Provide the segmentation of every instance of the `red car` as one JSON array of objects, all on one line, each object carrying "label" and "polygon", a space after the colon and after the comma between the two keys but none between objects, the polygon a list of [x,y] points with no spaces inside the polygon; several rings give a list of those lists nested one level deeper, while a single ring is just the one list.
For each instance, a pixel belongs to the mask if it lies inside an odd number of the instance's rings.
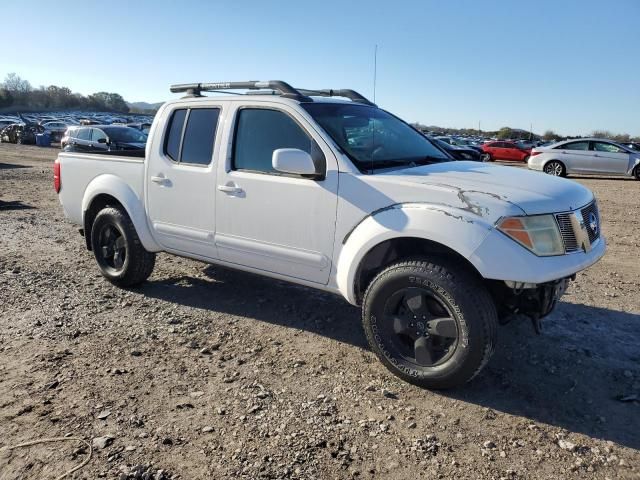
[{"label": "red car", "polygon": [[502,160],[507,160],[527,162],[531,152],[531,148],[527,148],[517,144],[515,142],[503,141],[495,141],[482,145],[483,155],[482,157],[483,161]]}]

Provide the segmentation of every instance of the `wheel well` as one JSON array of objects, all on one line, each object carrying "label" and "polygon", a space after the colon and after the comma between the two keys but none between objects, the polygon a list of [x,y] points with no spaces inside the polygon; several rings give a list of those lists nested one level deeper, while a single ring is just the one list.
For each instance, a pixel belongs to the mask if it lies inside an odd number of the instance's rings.
[{"label": "wheel well", "polygon": [[92,250],[91,243],[91,230],[95,219],[98,213],[103,209],[109,207],[117,207],[125,211],[121,203],[113,196],[106,194],[100,194],[93,198],[84,214],[83,227],[86,245],[88,250]]},{"label": "wheel well", "polygon": [[399,237],[382,242],[369,250],[361,261],[356,272],[354,290],[358,303],[360,303],[369,284],[377,274],[388,266],[401,259],[426,255],[443,257],[462,265],[481,277],[476,268],[464,257],[454,250],[442,244],[430,240],[413,237]]}]

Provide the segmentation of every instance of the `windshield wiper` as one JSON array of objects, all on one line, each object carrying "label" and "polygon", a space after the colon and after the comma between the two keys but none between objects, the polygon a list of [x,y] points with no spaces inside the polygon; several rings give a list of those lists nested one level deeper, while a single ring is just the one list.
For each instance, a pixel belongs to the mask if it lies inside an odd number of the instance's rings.
[{"label": "windshield wiper", "polygon": [[449,159],[444,157],[428,156],[414,159],[379,160],[368,163],[369,164],[363,162],[364,166],[371,170],[403,166],[415,167],[428,164],[439,163],[445,161],[449,161]]}]

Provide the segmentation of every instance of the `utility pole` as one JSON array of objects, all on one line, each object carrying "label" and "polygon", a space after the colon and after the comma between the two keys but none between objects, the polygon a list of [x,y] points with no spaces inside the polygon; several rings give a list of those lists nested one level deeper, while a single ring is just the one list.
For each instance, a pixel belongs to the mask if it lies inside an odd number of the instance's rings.
[{"label": "utility pole", "polygon": [[482,121],[478,120],[478,134],[481,134],[481,122]]}]

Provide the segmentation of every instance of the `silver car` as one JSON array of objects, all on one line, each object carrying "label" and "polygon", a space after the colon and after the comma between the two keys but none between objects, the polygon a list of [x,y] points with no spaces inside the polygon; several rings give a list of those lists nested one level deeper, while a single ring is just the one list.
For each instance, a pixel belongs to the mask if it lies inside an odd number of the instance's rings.
[{"label": "silver car", "polygon": [[563,141],[544,147],[537,147],[532,150],[528,163],[528,169],[543,171],[548,174],[558,176],[565,176],[569,174],[599,174],[633,176],[640,181],[640,152],[606,139],[592,138],[577,139]]}]

